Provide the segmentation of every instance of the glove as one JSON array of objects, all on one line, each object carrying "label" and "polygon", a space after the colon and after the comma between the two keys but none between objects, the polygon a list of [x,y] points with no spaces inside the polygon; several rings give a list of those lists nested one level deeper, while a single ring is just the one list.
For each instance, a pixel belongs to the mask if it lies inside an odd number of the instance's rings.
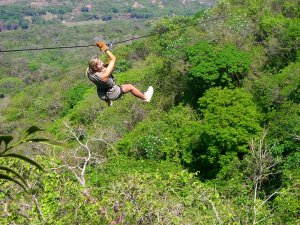
[{"label": "glove", "polygon": [[102,42],[96,42],[97,47],[103,52],[106,52],[104,51],[108,50],[108,48],[105,42],[101,41]]}]

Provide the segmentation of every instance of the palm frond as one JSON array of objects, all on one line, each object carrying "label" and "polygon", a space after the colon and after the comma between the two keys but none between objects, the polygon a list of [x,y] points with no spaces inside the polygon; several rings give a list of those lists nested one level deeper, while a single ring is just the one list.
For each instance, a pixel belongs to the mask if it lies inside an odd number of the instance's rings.
[{"label": "palm frond", "polygon": [[3,179],[11,181],[19,185],[20,186],[25,190],[26,190],[26,187],[18,181],[12,178],[7,175],[3,174],[0,174],[0,179]]},{"label": "palm frond", "polygon": [[11,153],[12,154],[7,154],[0,156],[3,157],[9,157],[18,158],[27,162],[35,166],[40,170],[43,170],[43,168],[37,163],[29,158],[19,154]]},{"label": "palm frond", "polygon": [[18,177],[23,183],[27,188],[28,186],[28,185],[25,180],[20,174],[13,170],[7,167],[4,167],[0,166],[0,170],[7,171],[5,172],[11,173]]}]

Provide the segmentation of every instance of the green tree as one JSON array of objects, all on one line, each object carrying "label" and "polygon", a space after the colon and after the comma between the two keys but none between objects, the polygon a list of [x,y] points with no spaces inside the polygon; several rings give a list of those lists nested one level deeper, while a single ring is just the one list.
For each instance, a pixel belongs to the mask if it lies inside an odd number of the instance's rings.
[{"label": "green tree", "polygon": [[263,112],[268,113],[274,110],[280,110],[281,106],[289,101],[298,104],[300,101],[300,79],[299,75],[300,71],[300,62],[295,62],[286,67],[279,73],[274,75],[272,74],[265,74],[255,81],[253,83],[253,90],[252,90],[254,97],[255,101],[261,108]]},{"label": "green tree", "polygon": [[248,12],[249,16],[252,20],[254,29],[252,32],[257,42],[263,44],[267,58],[268,59],[265,65],[265,69],[277,73],[290,63],[295,61],[297,57],[299,46],[300,27],[299,24],[299,6],[297,2],[293,0],[283,1],[274,0],[268,1],[262,1],[250,1],[250,5],[248,8]]},{"label": "green tree", "polygon": [[[181,162],[186,165],[190,164],[193,158],[192,153],[193,149],[198,141],[198,137],[200,136],[200,125],[196,118],[195,114],[188,106],[187,108],[181,105],[174,108],[168,113],[161,113],[160,117],[161,119],[155,121],[151,119],[142,122],[132,131],[116,144],[118,150],[136,158],[144,158],[156,160],[166,160]],[[157,118],[157,113],[154,117]]]},{"label": "green tree", "polygon": [[221,156],[231,152],[235,153],[240,157],[247,153],[248,149],[248,143],[250,139],[261,131],[260,120],[261,122],[261,116],[249,93],[244,90],[239,88],[235,89],[222,89],[218,87],[209,89],[202,98],[199,99],[199,109],[202,119],[200,143],[195,155],[194,168],[200,170],[204,177],[214,177],[220,168],[220,158]]},{"label": "green tree", "polygon": [[287,103],[282,105],[281,109],[277,111],[270,114],[268,123],[269,131],[270,138],[276,147],[274,149],[274,154],[281,156],[286,156],[291,153],[299,151],[299,147],[300,125],[300,104]]},{"label": "green tree", "polygon": [[272,207],[275,209],[274,216],[274,220],[279,224],[299,224],[300,220],[298,214],[300,210],[300,204],[299,206],[300,196],[299,194],[300,178],[299,168],[300,164],[300,156],[299,151],[289,155],[286,159],[283,166],[282,181],[282,188],[279,194],[272,203]]},{"label": "green tree", "polygon": [[190,68],[188,72],[188,77],[189,81],[187,89],[188,98],[195,102],[208,88],[217,86],[224,87],[228,87],[232,88],[236,86],[241,86],[242,80],[246,75],[249,68],[250,63],[250,59],[247,53],[236,48],[234,45],[230,44],[223,47],[203,41],[202,41],[188,48],[187,53],[187,61],[190,65]]},{"label": "green tree", "polygon": [[253,94],[255,100],[265,114],[264,122],[268,125],[269,131],[269,137],[276,147],[274,149],[274,154],[281,156],[296,151],[299,142],[295,138],[300,133],[299,126],[299,110],[300,94],[299,90],[300,84],[300,79],[299,75],[300,69],[300,62],[295,62],[284,68],[280,73],[273,75],[265,74],[253,83]]},{"label": "green tree", "polygon": [[[271,18],[271,20],[273,19],[272,23],[276,24],[272,28],[270,32],[270,37],[268,38],[266,51],[267,50],[268,61],[265,68],[272,70],[270,71],[278,72],[290,63],[296,61],[300,45],[300,22],[299,18],[295,19]],[[279,28],[277,24],[281,24]]]}]

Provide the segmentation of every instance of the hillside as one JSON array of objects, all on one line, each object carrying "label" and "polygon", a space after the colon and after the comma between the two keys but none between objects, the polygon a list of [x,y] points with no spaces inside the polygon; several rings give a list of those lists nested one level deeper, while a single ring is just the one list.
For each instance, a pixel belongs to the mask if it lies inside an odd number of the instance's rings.
[{"label": "hillside", "polygon": [[108,0],[96,1],[60,1],[56,0],[29,1],[0,1],[0,31],[23,29],[27,29],[35,25],[47,25],[51,24],[76,22],[85,21],[97,21],[120,20],[127,20],[151,18],[173,15],[191,15],[203,9],[211,7],[215,4],[214,0],[197,1],[193,0],[159,1],[151,0],[129,1],[112,1]]},{"label": "hillside", "polygon": [[[112,53],[118,58],[113,74],[118,84],[133,84],[143,92],[151,84],[155,91],[151,102],[147,103],[127,93],[110,107],[98,98],[95,86],[84,76],[88,61],[94,55],[98,55],[105,63],[108,59],[107,53],[102,54],[96,46],[78,48],[0,53],[0,135],[0,178],[1,224],[198,224],[299,224],[300,148],[300,63],[299,59],[300,15],[298,0],[281,1],[270,0],[266,1],[221,1],[209,10],[201,10],[192,15],[132,20],[111,20],[92,23],[72,20],[72,24],[57,23],[0,33],[1,42],[0,49],[16,49],[58,46],[88,45],[100,40],[119,42],[113,46]],[[143,38],[121,42],[127,39],[143,36]]]}]

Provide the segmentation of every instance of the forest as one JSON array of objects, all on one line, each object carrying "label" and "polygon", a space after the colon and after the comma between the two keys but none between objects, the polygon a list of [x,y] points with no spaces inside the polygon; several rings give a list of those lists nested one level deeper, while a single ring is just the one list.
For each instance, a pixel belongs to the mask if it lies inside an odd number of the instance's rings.
[{"label": "forest", "polygon": [[[57,23],[40,25],[0,33],[0,210],[0,224],[198,224],[300,224],[300,55],[300,0],[220,0],[213,7],[202,9],[191,15],[176,15],[153,18],[78,23],[68,24]],[[118,84],[132,83],[144,92],[150,84],[155,88],[151,103],[146,103],[127,93],[110,107],[98,98],[95,86],[84,76],[89,59],[96,54],[105,62],[108,56],[101,53],[97,47],[7,52],[3,50],[85,45],[93,44],[100,40],[113,41],[112,52],[117,56],[117,63],[113,74]],[[128,40],[134,37],[144,37],[134,40]]]}]

